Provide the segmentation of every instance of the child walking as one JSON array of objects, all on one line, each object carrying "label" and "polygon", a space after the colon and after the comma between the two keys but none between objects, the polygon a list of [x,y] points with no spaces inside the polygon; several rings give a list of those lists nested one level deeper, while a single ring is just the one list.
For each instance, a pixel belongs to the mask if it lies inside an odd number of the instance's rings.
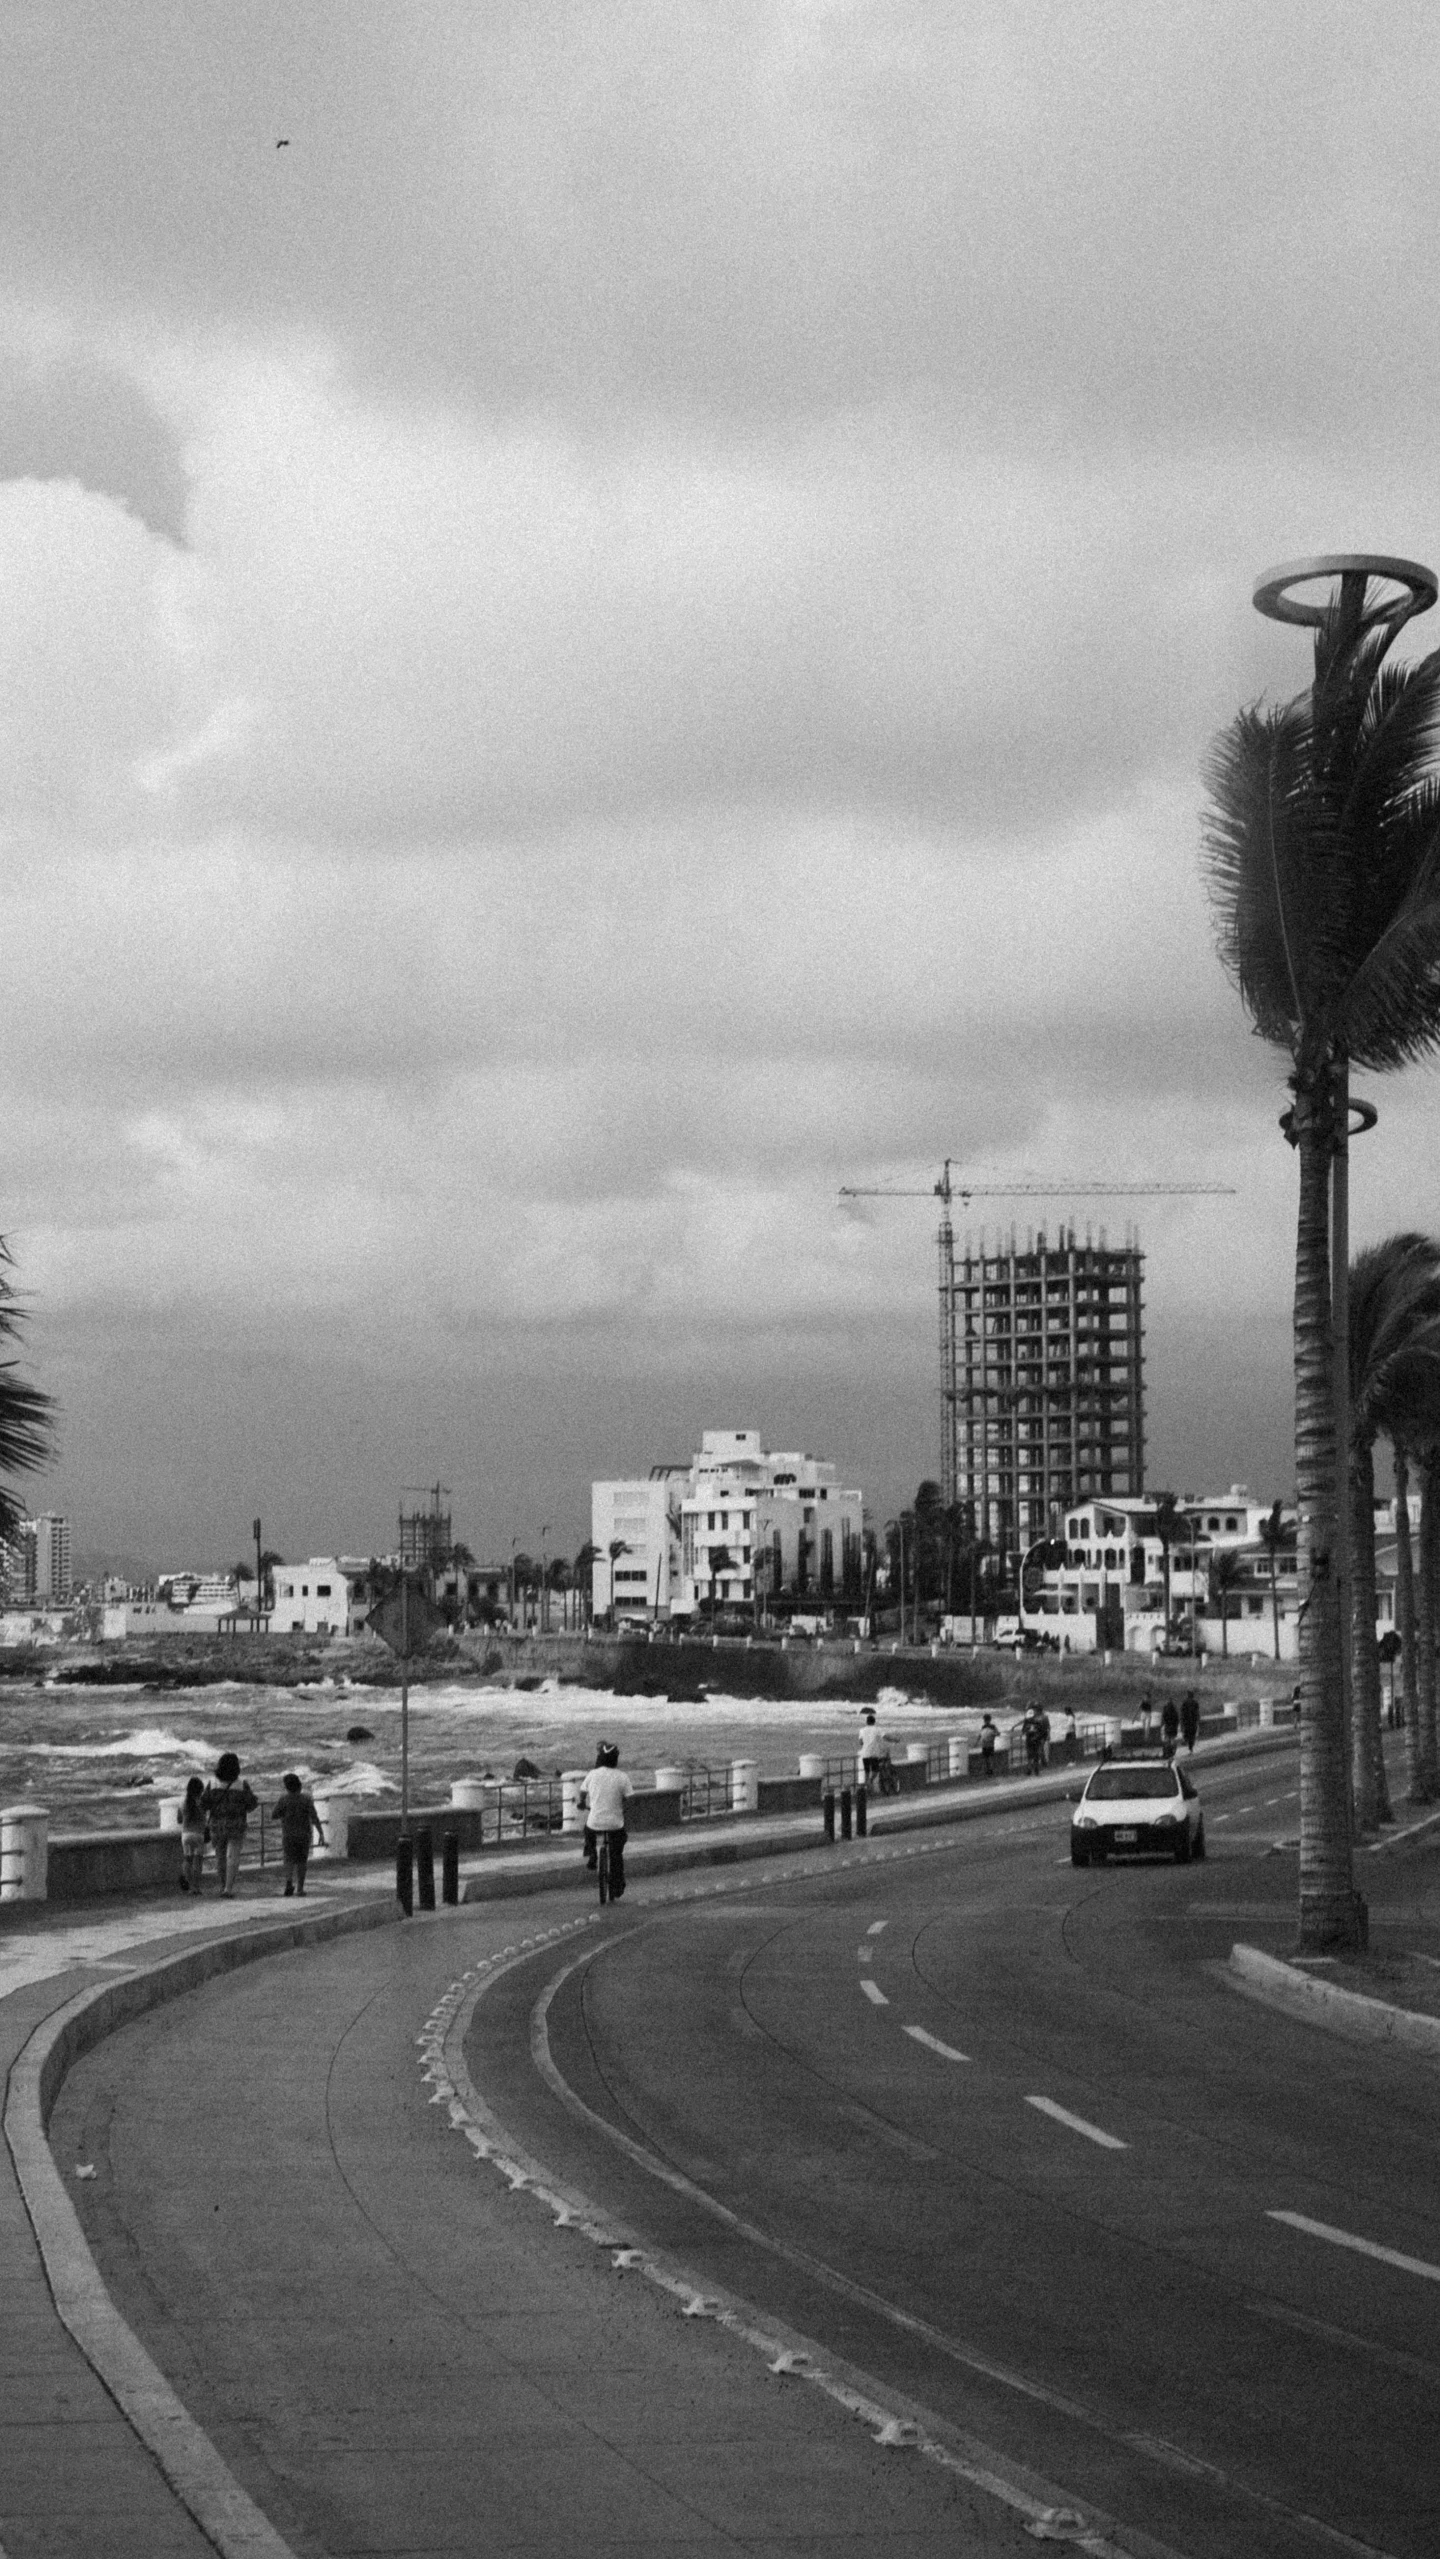
[{"label": "child walking", "polygon": [[182,1860],[180,1889],[197,1895],[201,1894],[206,1834],[206,1817],[203,1799],[205,1790],[204,1780],[193,1775],[188,1782],[180,1813]]},{"label": "child walking", "polygon": [[280,1824],[284,1867],[284,1897],[303,1896],[312,1834],[324,1845],[324,1832],[312,1797],[303,1789],[300,1777],[291,1771],[283,1779],[284,1792],[273,1808],[272,1818]]}]

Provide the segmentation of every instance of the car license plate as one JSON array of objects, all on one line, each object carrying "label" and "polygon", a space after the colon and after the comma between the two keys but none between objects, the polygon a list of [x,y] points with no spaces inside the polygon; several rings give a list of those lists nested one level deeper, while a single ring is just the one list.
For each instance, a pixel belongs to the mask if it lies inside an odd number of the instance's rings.
[{"label": "car license plate", "polygon": [[1117,1828],[1114,1833],[1114,1838],[1117,1845],[1124,1844],[1136,1844],[1138,1835],[1136,1828]]}]

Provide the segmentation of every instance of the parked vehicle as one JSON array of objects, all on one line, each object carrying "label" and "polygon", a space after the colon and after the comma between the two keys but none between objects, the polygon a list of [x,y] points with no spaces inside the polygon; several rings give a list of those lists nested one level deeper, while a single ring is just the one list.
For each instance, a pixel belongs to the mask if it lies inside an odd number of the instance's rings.
[{"label": "parked vehicle", "polygon": [[1071,1829],[1071,1860],[1077,1867],[1104,1860],[1110,1855],[1170,1855],[1180,1864],[1206,1855],[1203,1813],[1197,1792],[1185,1769],[1163,1758],[1104,1763],[1092,1772],[1073,1814]]}]

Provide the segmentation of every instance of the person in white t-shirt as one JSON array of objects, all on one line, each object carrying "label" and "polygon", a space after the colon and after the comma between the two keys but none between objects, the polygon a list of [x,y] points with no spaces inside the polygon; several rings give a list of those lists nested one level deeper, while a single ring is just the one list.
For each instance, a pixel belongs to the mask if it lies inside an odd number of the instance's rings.
[{"label": "person in white t-shirt", "polygon": [[596,1765],[587,1778],[580,1794],[587,1816],[584,1837],[584,1856],[587,1866],[595,1868],[598,1854],[597,1833],[608,1833],[610,1847],[610,1899],[622,1898],[625,1887],[623,1858],[626,1839],[625,1804],[635,1791],[629,1775],[618,1767],[618,1747],[605,1741],[599,1747]]}]

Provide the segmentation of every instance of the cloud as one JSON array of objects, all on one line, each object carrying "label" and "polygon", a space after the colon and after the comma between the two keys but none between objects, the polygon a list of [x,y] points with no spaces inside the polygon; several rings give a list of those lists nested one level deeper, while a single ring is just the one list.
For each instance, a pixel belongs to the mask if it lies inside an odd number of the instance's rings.
[{"label": "cloud", "polygon": [[[1255,571],[1309,546],[1440,551],[1432,486],[1428,106],[1439,37],[1417,14],[1360,61],[1339,7],[936,11],[905,0],[394,11],[258,0],[208,15],[140,3],[119,23],[66,4],[8,19],[0,133],[12,169],[0,342],[0,805],[7,960],[5,1201],[67,1421],[68,1499],[214,1535],[283,1479],[320,1545],[360,1478],[454,1471],[484,1535],[521,1501],[583,1525],[584,1480],[737,1415],[830,1449],[887,1504],[934,1463],[933,1179],[947,1156],[973,1180],[1229,1181],[1234,1199],[1075,1202],[1080,1223],[1138,1219],[1149,1255],[1151,1439],[1162,1474],[1284,1481],[1293,1169],[1274,1126],[1283,1082],[1215,965],[1195,857],[1201,751],[1239,700],[1304,682],[1304,645],[1250,613]],[[1419,1076],[1398,1085],[1357,1181],[1357,1232],[1399,1222],[1439,1165]],[[1067,1200],[976,1199],[973,1228],[1070,1214]],[[842,1182],[916,1188],[916,1201],[842,1209]]]}]

